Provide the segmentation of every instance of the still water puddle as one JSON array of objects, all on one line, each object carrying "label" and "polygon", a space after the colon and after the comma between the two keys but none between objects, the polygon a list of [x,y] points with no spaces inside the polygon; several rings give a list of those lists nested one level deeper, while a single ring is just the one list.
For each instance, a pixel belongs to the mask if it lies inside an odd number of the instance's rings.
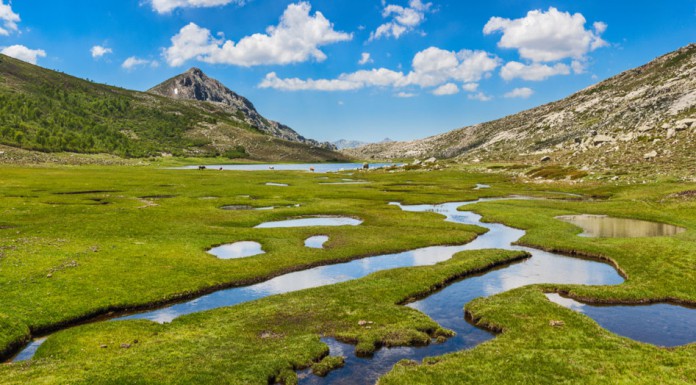
[{"label": "still water puddle", "polygon": [[570,215],[555,217],[559,220],[576,225],[585,231],[579,235],[584,237],[617,238],[655,237],[676,235],[685,231],[685,229],[677,226],[666,224],[633,219],[619,218],[611,217],[603,215],[595,215],[584,214],[580,215]]},{"label": "still water puddle", "polygon": [[308,227],[327,226],[331,227],[340,226],[359,226],[363,221],[349,217],[317,216],[315,217],[303,218],[271,222],[266,222],[258,225],[254,228],[281,228],[304,227]]},{"label": "still water puddle", "polygon": [[682,306],[667,304],[633,305],[590,305],[553,293],[545,294],[552,302],[587,315],[604,328],[614,333],[635,340],[661,346],[672,347],[696,342],[696,309]]},{"label": "still water puddle", "polygon": [[285,187],[286,187],[290,186],[288,184],[282,183],[269,182],[264,184],[267,186]]},{"label": "still water puddle", "polygon": [[492,186],[489,185],[483,184],[476,184],[476,185],[474,189],[475,190],[488,189]]},{"label": "still water puddle", "polygon": [[305,247],[309,248],[322,249],[324,248],[324,244],[329,240],[328,236],[321,235],[319,236],[314,236],[307,239],[306,239],[304,243]]},{"label": "still water puddle", "polygon": [[237,242],[232,244],[223,245],[211,249],[207,252],[221,259],[233,259],[244,258],[262,254],[265,253],[259,243],[250,241],[245,241],[241,242]]}]

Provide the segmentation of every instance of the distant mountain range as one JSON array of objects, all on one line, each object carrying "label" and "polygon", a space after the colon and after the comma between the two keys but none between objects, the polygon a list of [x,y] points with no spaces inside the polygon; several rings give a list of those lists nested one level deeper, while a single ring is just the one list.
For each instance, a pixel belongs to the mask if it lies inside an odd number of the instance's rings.
[{"label": "distant mountain range", "polygon": [[268,161],[309,161],[346,160],[346,156],[336,152],[333,145],[305,138],[285,125],[266,119],[258,113],[251,102],[195,69],[168,80],[145,93],[95,83],[39,67],[4,55],[0,55],[0,145],[40,152],[106,153],[126,157],[145,157],[169,154],[180,156],[244,158]]},{"label": "distant mountain range", "polygon": [[[331,143],[339,150],[348,149],[352,149],[368,145],[368,144],[372,144],[375,142],[368,142],[353,140],[342,139]],[[390,143],[394,141],[388,138],[386,138],[381,141],[375,143]]]},{"label": "distant mountain range", "polygon": [[639,168],[669,172],[678,171],[696,176],[696,44],[691,44],[640,67],[627,71],[583,90],[567,98],[497,120],[463,128],[416,141],[372,144],[343,152],[357,158],[370,159],[423,158],[429,157],[450,158],[467,162],[490,161],[519,161],[539,163],[541,159],[550,163],[600,171],[609,169],[618,172],[627,168]]}]

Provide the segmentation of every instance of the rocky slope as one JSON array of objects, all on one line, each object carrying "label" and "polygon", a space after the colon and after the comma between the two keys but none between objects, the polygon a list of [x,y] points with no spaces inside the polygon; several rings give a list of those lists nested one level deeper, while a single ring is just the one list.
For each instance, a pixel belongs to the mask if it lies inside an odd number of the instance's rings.
[{"label": "rocky slope", "polygon": [[696,172],[696,43],[685,47],[656,59],[648,64],[625,72],[581,91],[567,98],[494,121],[475,125],[417,141],[374,144],[344,152],[358,158],[379,158],[383,159],[441,157],[465,161],[523,161],[537,163],[543,159],[552,163],[571,165],[589,170],[636,168]]},{"label": "rocky slope", "polygon": [[[364,146],[372,143],[368,142],[360,141],[355,140],[342,139],[332,142],[333,146],[334,144],[338,150],[348,149],[352,149]],[[388,138],[381,141],[375,143],[389,143],[394,141]]]},{"label": "rocky slope", "polygon": [[269,120],[261,116],[250,101],[234,92],[218,81],[209,77],[196,67],[191,69],[152,88],[147,92],[180,100],[194,100],[214,103],[220,106],[231,115],[264,133],[271,135],[278,138],[335,151],[336,147],[329,143],[320,143],[314,140],[305,138],[289,127],[274,121]]}]

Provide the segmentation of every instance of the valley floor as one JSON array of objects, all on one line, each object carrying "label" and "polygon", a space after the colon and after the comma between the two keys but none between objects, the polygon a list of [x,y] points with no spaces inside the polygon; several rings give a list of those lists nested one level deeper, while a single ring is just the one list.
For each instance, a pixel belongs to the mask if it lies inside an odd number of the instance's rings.
[{"label": "valley floor", "polygon": [[[328,173],[277,171],[249,172],[105,166],[1,167],[0,186],[0,352],[6,359],[33,337],[52,333],[31,361],[0,365],[1,384],[181,383],[296,383],[296,370],[312,366],[319,373],[341,365],[341,360],[330,356],[322,336],[356,344],[356,352],[367,356],[382,346],[416,345],[452,334],[419,311],[403,305],[459,278],[525,257],[524,253],[494,249],[463,252],[437,265],[387,270],[343,283],[271,296],[242,304],[186,315],[164,324],[143,320],[91,322],[128,312],[183,300],[216,290],[264,281],[288,272],[429,246],[467,244],[486,231],[483,227],[447,222],[438,214],[405,211],[388,203],[428,204],[520,195],[549,199],[488,201],[466,207],[490,221],[527,231],[519,243],[535,248],[598,259],[611,263],[626,278],[623,284],[610,286],[535,284],[472,301],[463,309],[480,327],[501,333],[473,349],[434,358],[422,363],[402,362],[380,380],[380,384],[543,383],[687,383],[696,382],[696,344],[666,349],[617,336],[583,315],[549,302],[543,293],[557,292],[587,302],[612,303],[668,302],[696,306],[696,184],[665,180],[649,184],[625,185],[593,181],[525,183],[505,173],[480,173],[456,166],[437,171]],[[570,214],[601,214],[673,224],[688,230],[670,237],[640,238],[579,238],[580,229],[554,217]],[[314,215],[346,216],[363,220],[360,226],[257,229],[259,223]],[[212,247],[242,241],[260,242],[266,254],[244,259],[221,260],[205,252]],[[324,249],[306,249],[303,240],[316,235],[330,236]],[[563,327],[549,327],[550,320],[562,321]],[[222,206],[235,206],[246,210],[221,210]],[[475,189],[478,183],[491,188]]]}]

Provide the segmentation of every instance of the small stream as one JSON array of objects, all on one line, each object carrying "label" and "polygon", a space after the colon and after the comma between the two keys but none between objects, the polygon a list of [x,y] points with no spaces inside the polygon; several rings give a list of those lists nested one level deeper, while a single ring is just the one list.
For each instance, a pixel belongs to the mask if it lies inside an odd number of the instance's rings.
[{"label": "small stream", "polygon": [[427,357],[438,356],[470,348],[493,338],[493,334],[468,323],[465,319],[463,309],[465,304],[476,298],[489,296],[523,286],[538,283],[552,283],[602,285],[613,285],[623,283],[623,278],[608,264],[564,256],[512,244],[526,232],[500,224],[480,222],[481,216],[471,212],[461,212],[456,209],[469,202],[459,202],[434,205],[398,206],[407,211],[422,212],[435,212],[445,215],[448,221],[465,224],[473,224],[488,228],[488,232],[465,246],[465,250],[491,249],[523,250],[533,254],[531,258],[458,281],[423,299],[407,305],[422,312],[444,327],[457,332],[455,336],[442,343],[435,343],[422,347],[397,347],[380,349],[370,358],[357,357],[354,353],[355,346],[327,338],[322,339],[330,348],[330,355],[345,357],[345,366],[322,377],[314,376],[309,369],[299,373],[300,384],[373,384],[402,359],[421,360]]},{"label": "small stream", "polygon": [[[374,272],[403,267],[431,265],[449,259],[455,254],[462,251],[494,248],[527,251],[533,256],[522,262],[516,263],[456,282],[422,300],[407,305],[423,312],[444,327],[455,331],[457,335],[440,344],[434,343],[424,347],[408,347],[384,348],[377,351],[372,358],[359,358],[353,354],[354,346],[341,343],[331,339],[322,339],[329,345],[332,355],[346,356],[346,367],[330,373],[327,377],[317,377],[308,372],[300,373],[300,382],[304,384],[332,383],[372,384],[398,361],[405,358],[417,360],[473,347],[484,341],[491,339],[493,335],[466,322],[463,315],[463,306],[474,298],[491,295],[533,283],[552,283],[602,285],[613,285],[623,282],[623,278],[608,264],[565,256],[513,245],[526,232],[500,224],[480,222],[481,217],[475,213],[457,211],[458,207],[481,202],[510,199],[528,199],[523,197],[504,198],[488,198],[467,202],[456,202],[437,205],[424,205],[408,206],[392,203],[404,210],[416,212],[435,212],[446,216],[447,221],[484,227],[490,230],[468,244],[453,246],[434,246],[398,253],[377,256],[285,274],[254,285],[225,289],[188,301],[167,306],[159,309],[122,316],[114,320],[146,319],[161,323],[169,322],[182,315],[233,305],[283,293],[334,284],[364,277]],[[14,361],[29,360],[45,338],[34,341],[15,357]]]}]

